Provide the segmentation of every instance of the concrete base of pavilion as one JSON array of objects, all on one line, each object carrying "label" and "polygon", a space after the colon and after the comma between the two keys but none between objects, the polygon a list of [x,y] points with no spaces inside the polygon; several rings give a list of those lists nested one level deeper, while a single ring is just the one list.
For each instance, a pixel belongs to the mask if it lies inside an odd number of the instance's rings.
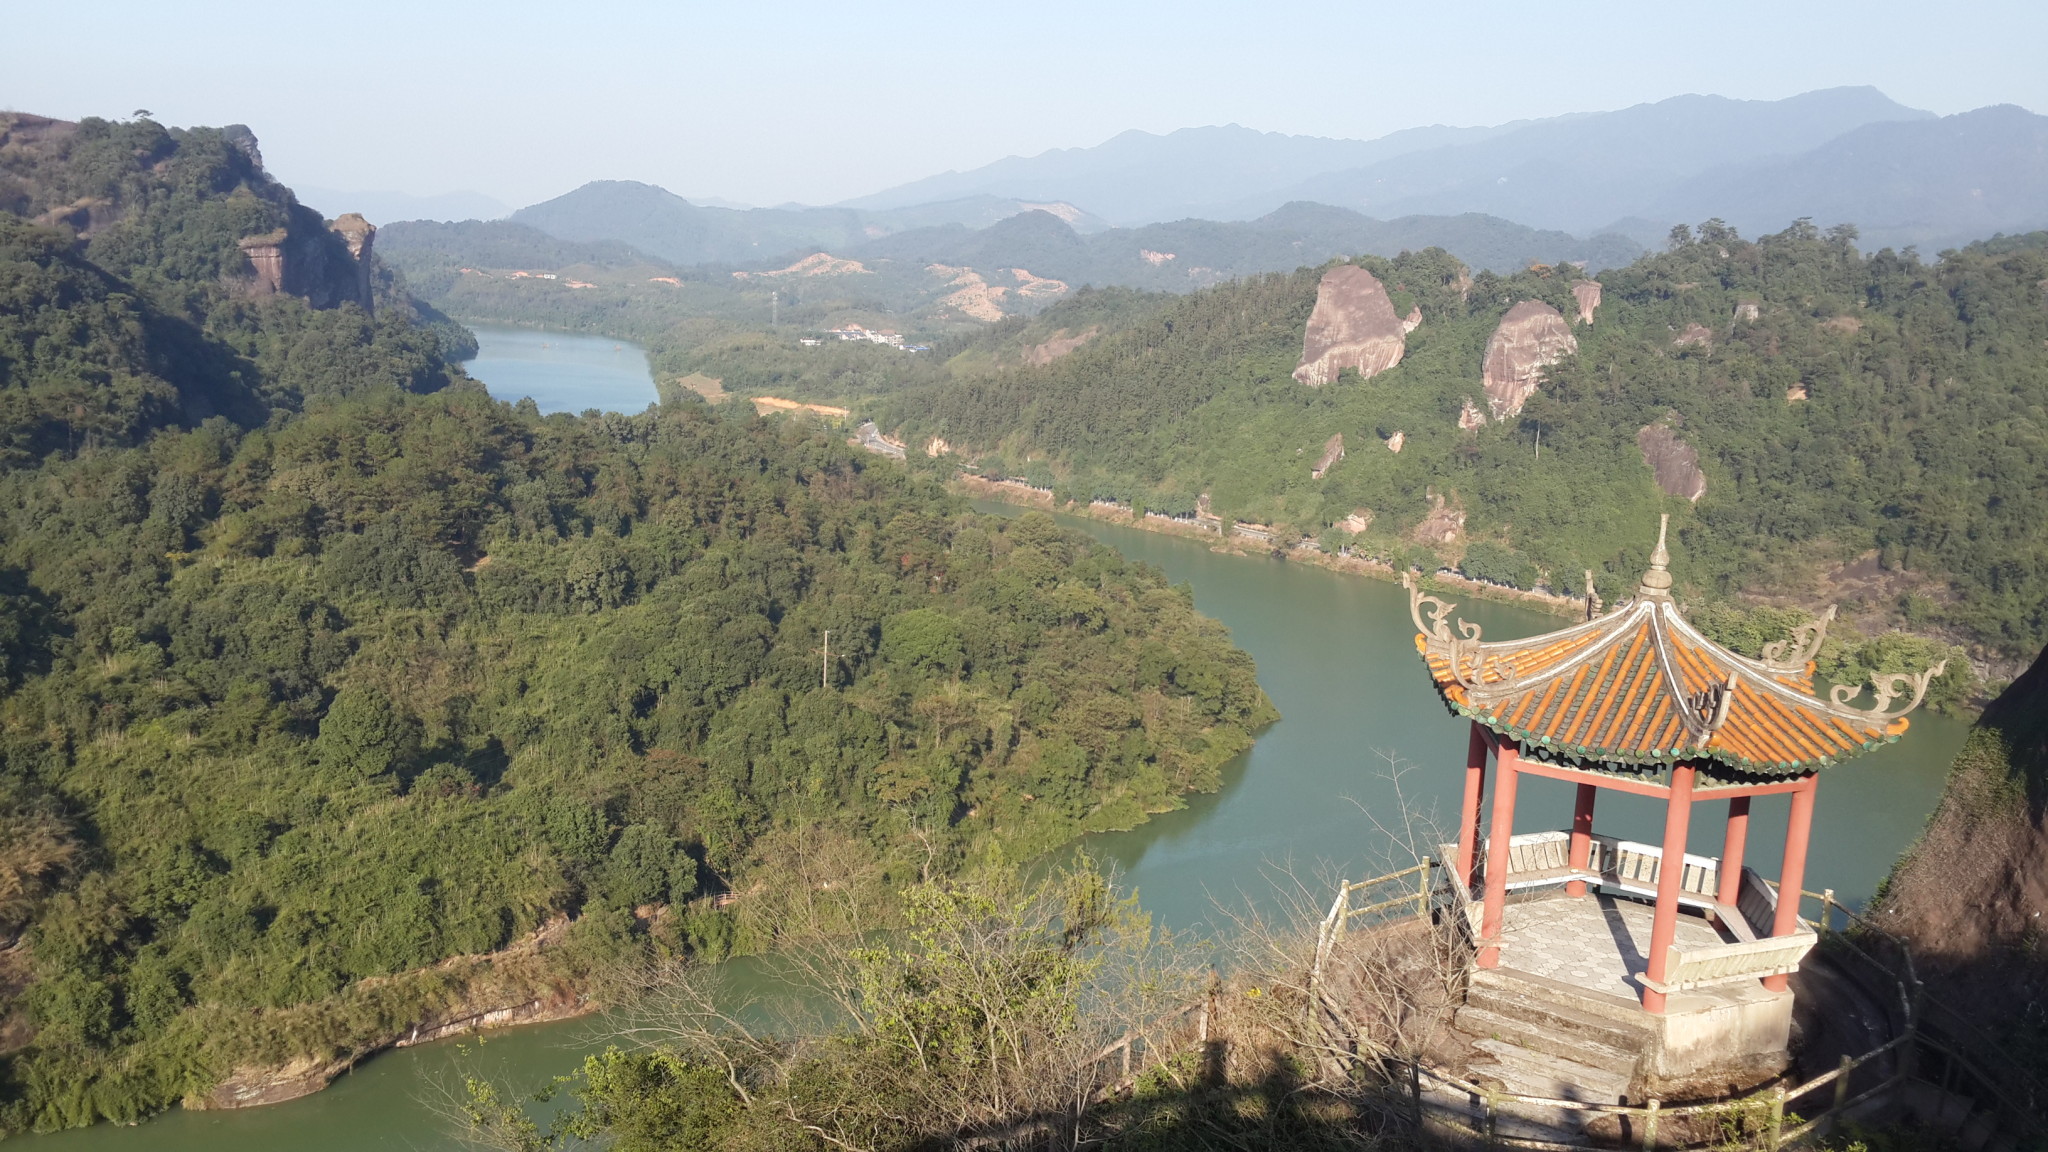
[{"label": "concrete base of pavilion", "polygon": [[[1499,967],[1469,971],[1465,1004],[1456,1013],[1453,1026],[1472,1046],[1467,1078],[1525,1095],[1610,1103],[1713,1098],[1754,1087],[1783,1073],[1790,1061],[1793,995],[1768,990],[1757,979],[1674,993],[1661,1015],[1643,1010],[1640,979],[1652,929],[1653,906],[1625,896],[1595,893],[1576,897],[1552,888],[1513,897],[1505,908]],[[1704,947],[1733,942],[1734,936],[1699,914],[1684,912],[1678,920],[1678,947]]]}]

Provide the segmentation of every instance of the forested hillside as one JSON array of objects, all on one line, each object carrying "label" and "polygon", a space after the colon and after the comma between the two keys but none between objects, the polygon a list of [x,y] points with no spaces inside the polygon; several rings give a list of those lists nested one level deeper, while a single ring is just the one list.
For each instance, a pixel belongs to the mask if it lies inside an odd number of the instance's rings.
[{"label": "forested hillside", "polygon": [[[1695,596],[1824,594],[1816,574],[1862,561],[1868,606],[2018,659],[2048,640],[2048,367],[2048,235],[1969,248],[1928,263],[1909,253],[1858,254],[1849,229],[1823,235],[1803,224],[1751,242],[1716,223],[1677,235],[1669,251],[1600,275],[1605,295],[1592,325],[1573,324],[1578,350],[1554,365],[1518,415],[1461,429],[1465,404],[1487,407],[1480,371],[1490,336],[1511,304],[1536,299],[1571,317],[1576,269],[1535,268],[1510,277],[1472,276],[1439,251],[1360,261],[1385,283],[1398,313],[1422,309],[1400,365],[1363,381],[1349,371],[1329,387],[1308,388],[1292,378],[1321,270],[1247,279],[1165,305],[1132,306],[1123,325],[1064,303],[1032,322],[1033,332],[1098,330],[1098,336],[1047,366],[1000,359],[877,405],[883,424],[920,443],[934,434],[989,468],[1018,475],[1033,467],[1073,498],[1106,497],[1186,516],[1205,492],[1218,513],[1348,544],[1331,526],[1358,510],[1372,519],[1360,549],[1401,563],[1477,562],[1488,579],[1576,590],[1589,568],[1610,601],[1640,570],[1658,509],[1676,513],[1678,579]],[[1697,451],[1706,489],[1696,503],[1662,494],[1638,444],[1639,430],[1659,425]],[[1414,533],[1439,500],[1464,522],[1449,540]],[[1342,434],[1349,454],[1318,480],[1310,468],[1332,434]]]},{"label": "forested hillside", "polygon": [[[494,401],[459,372],[398,281],[372,265],[375,299],[268,289],[246,255],[249,233],[325,246],[328,236],[228,133],[92,121],[0,147],[16,208],[51,226],[0,214],[0,381],[9,454],[0,473],[0,1131],[58,1127],[320,1080],[415,1027],[539,999],[572,1006],[593,970],[647,952],[716,954],[773,943],[775,904],[824,884],[853,887],[881,917],[898,880],[1034,856],[1086,829],[1128,826],[1204,787],[1272,714],[1246,657],[1159,576],[1039,517],[1010,522],[975,515],[934,484],[805,430],[687,401],[634,418],[550,416]],[[51,217],[41,192],[95,173],[110,194],[99,216]]]}]

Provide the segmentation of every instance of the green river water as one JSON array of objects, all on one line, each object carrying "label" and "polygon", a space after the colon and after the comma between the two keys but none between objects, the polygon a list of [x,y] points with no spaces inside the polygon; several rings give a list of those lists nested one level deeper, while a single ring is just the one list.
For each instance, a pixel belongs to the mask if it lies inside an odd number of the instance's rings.
[{"label": "green river water", "polygon": [[[1258,663],[1260,681],[1284,717],[1226,770],[1223,788],[1131,831],[1090,837],[1084,847],[1119,870],[1157,920],[1171,927],[1214,931],[1219,904],[1273,899],[1277,869],[1291,865],[1296,875],[1360,877],[1408,863],[1374,821],[1398,828],[1404,811],[1454,818],[1468,729],[1436,698],[1413,647],[1405,593],[1395,585],[1279,560],[1211,552],[1203,542],[1073,518],[1061,519],[1193,586],[1198,609],[1222,621]],[[30,1139],[49,1152],[252,1152],[256,1150],[451,1149],[431,1102],[465,1067],[535,1086],[574,1067],[601,1033],[594,1022],[571,1020],[379,1054],[313,1097],[231,1114],[174,1112],[132,1128],[101,1127]],[[1967,727],[1960,721],[1920,716],[1902,741],[1826,773],[1819,795],[1807,885],[1833,888],[1852,904],[1868,899],[1900,851],[1919,833]],[[1568,827],[1573,789],[1562,782],[1527,779],[1518,802],[1518,831]],[[1598,830],[1652,843],[1661,837],[1661,807],[1649,799],[1602,794]],[[1468,600],[1458,610],[1496,639],[1558,628],[1563,620],[1504,605]],[[1781,797],[1756,801],[1748,858],[1774,875],[1787,802]],[[1693,850],[1717,855],[1718,806],[1705,806],[1695,815]],[[765,977],[749,963],[734,962],[734,987],[762,991]],[[983,510],[1013,515],[1019,510],[985,504]]]}]

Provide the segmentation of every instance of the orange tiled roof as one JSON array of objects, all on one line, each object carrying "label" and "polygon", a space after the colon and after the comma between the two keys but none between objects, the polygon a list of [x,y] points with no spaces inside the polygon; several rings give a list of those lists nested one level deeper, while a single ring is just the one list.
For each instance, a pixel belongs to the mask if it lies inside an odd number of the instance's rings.
[{"label": "orange tiled roof", "polygon": [[[1880,677],[1875,708],[1854,707],[1856,694],[1837,688],[1826,701],[1813,694],[1813,662],[1830,616],[1805,627],[1795,641],[1768,649],[1764,660],[1742,657],[1710,641],[1685,621],[1671,597],[1662,538],[1638,596],[1604,616],[1546,635],[1511,642],[1481,642],[1478,628],[1460,621],[1454,635],[1448,605],[1410,585],[1411,612],[1420,631],[1415,642],[1451,710],[1533,746],[1606,762],[1638,765],[1712,759],[1745,772],[1779,775],[1830,764],[1899,738],[1938,667],[1916,677]],[[1904,708],[1886,711],[1902,680],[1914,695]]]}]

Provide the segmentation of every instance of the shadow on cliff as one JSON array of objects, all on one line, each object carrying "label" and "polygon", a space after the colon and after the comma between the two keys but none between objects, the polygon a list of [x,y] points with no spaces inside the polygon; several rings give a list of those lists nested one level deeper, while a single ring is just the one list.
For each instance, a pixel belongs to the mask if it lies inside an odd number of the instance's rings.
[{"label": "shadow on cliff", "polygon": [[1984,711],[1954,763],[1940,803],[1923,837],[1901,858],[1877,903],[1879,921],[1911,944],[1931,998],[1992,1038],[2011,1060],[2037,1080],[2048,1079],[2048,899],[2048,651]]}]

